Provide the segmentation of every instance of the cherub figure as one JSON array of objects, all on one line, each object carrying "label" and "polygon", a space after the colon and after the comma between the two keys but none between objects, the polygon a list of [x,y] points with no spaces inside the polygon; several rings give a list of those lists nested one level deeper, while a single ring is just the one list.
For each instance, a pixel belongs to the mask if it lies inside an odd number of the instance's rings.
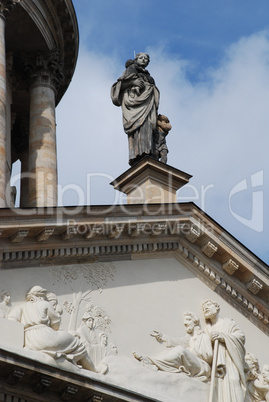
[{"label": "cherub figure", "polygon": [[172,127],[168,118],[164,115],[159,114],[157,120],[157,125],[154,138],[156,145],[156,155],[159,160],[164,163],[167,163],[167,159],[168,149],[166,142],[166,137],[171,129],[172,129]]}]

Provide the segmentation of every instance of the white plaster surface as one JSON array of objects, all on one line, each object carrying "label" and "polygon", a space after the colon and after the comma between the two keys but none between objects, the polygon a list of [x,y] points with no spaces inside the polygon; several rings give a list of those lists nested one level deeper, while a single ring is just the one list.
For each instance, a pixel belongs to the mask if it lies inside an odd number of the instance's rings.
[{"label": "white plaster surface", "polygon": [[0,318],[0,347],[8,346],[12,346],[18,348],[23,348],[24,342],[24,327],[21,323],[8,320],[4,319],[5,318]]}]

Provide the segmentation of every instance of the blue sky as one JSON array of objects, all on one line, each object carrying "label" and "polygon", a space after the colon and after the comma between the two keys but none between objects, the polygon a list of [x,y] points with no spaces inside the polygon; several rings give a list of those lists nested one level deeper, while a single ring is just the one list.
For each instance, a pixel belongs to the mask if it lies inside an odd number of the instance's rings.
[{"label": "blue sky", "polygon": [[269,27],[268,13],[269,9],[268,1],[264,0],[188,0],[167,0],[163,2],[156,0],[74,0],[74,5],[77,13],[80,29],[81,43],[93,52],[116,56],[123,59],[133,56],[133,51],[137,51],[147,47],[164,46],[167,52],[173,57],[180,57],[194,62],[197,76],[193,74],[194,79],[199,78],[199,70],[218,64],[228,46],[243,36],[247,36]]},{"label": "blue sky", "polygon": [[[123,72],[125,61],[133,56],[134,52],[147,51],[151,57],[149,70],[161,92],[159,112],[168,115],[173,127],[167,140],[169,149],[168,164],[193,175],[189,186],[179,194],[179,201],[193,201],[234,236],[262,259],[269,263],[268,239],[269,235],[269,183],[268,142],[269,134],[269,2],[264,0],[187,0],[169,0],[162,2],[155,0],[73,0],[80,31],[80,52],[76,71],[69,89],[57,109],[58,162],[60,191],[59,203],[65,205],[88,204],[107,204],[125,202],[108,184],[128,168],[128,146],[121,122],[121,110],[113,105],[110,99],[110,87]],[[75,138],[76,148],[70,146]]]}]

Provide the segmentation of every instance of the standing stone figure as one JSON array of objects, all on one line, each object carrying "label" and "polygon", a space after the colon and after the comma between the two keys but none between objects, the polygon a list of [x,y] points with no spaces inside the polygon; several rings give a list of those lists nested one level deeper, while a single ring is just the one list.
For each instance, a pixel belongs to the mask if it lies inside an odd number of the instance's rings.
[{"label": "standing stone figure", "polygon": [[150,61],[149,55],[145,53],[138,53],[134,60],[128,60],[126,63],[126,69],[123,74],[112,87],[111,92],[111,96],[113,104],[122,107],[123,122],[124,132],[128,135],[129,147],[129,163],[131,166],[145,155],[149,155],[156,159],[156,145],[154,142],[154,133],[156,129],[159,100],[159,89],[155,86],[155,82],[146,68]]},{"label": "standing stone figure", "polygon": [[244,349],[245,338],[244,334],[233,319],[227,318],[222,318],[219,316],[220,306],[216,301],[210,300],[206,300],[202,305],[203,310],[206,323],[206,331],[210,336],[212,343],[216,345],[215,341],[218,340],[218,348],[214,348],[214,353],[217,353],[217,364],[216,373],[211,374],[216,376],[216,389],[214,402],[245,402],[246,382],[244,369],[245,365],[245,347]]},{"label": "standing stone figure", "polygon": [[143,363],[143,365],[154,370],[159,370],[174,373],[184,373],[189,376],[194,377],[205,382],[209,380],[211,370],[210,365],[212,361],[212,350],[211,341],[209,335],[201,330],[199,318],[193,313],[187,311],[184,315],[184,324],[187,334],[185,337],[179,338],[171,338],[155,330],[151,335],[159,342],[164,344],[166,348],[158,357],[150,357],[133,352],[134,357]]}]

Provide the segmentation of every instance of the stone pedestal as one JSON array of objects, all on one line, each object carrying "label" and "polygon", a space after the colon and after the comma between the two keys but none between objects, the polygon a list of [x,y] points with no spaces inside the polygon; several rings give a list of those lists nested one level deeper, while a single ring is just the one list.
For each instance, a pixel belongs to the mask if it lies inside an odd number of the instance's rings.
[{"label": "stone pedestal", "polygon": [[127,201],[129,204],[168,203],[173,203],[177,202],[176,191],[189,182],[189,180],[192,176],[175,168],[147,156],[134,165],[111,183],[115,189],[127,194]]}]

